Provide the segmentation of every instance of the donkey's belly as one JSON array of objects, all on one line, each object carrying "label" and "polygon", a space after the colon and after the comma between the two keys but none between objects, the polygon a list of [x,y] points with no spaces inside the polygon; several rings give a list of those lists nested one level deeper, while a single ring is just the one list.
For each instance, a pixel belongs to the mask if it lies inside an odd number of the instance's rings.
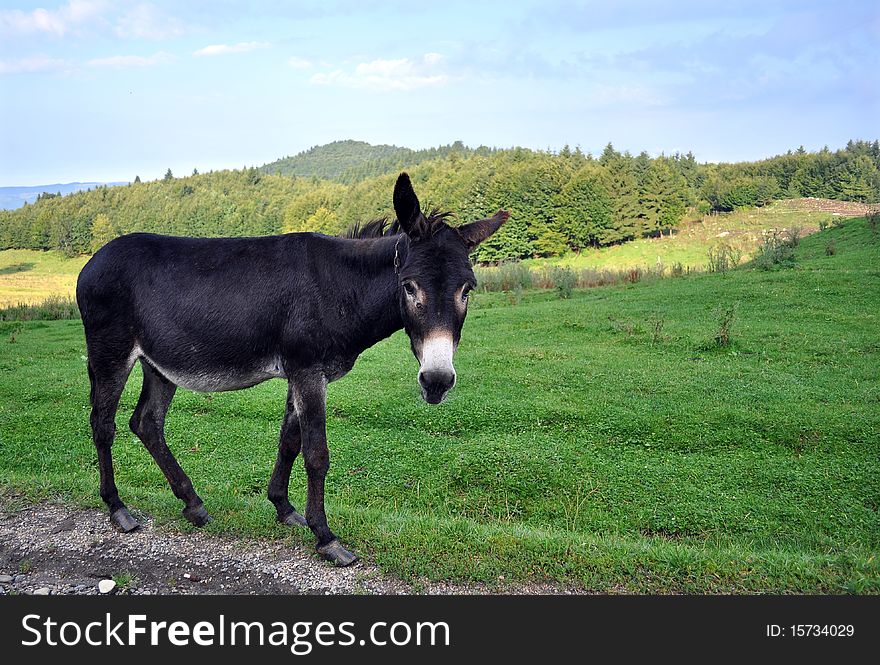
[{"label": "donkey's belly", "polygon": [[199,363],[186,367],[176,367],[172,364],[160,362],[145,353],[138,347],[134,352],[171,382],[180,387],[199,392],[216,392],[237,390],[251,387],[273,378],[287,378],[279,361],[269,361],[248,367],[222,368],[214,367],[209,363]]}]

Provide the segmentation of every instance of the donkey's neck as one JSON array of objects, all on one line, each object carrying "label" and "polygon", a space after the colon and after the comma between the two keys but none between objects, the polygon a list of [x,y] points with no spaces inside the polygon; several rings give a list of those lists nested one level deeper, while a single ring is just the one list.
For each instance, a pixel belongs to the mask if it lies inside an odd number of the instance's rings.
[{"label": "donkey's neck", "polygon": [[355,239],[345,241],[342,252],[352,272],[344,277],[351,283],[341,285],[340,291],[350,327],[345,343],[347,351],[356,355],[404,327],[399,306],[397,267],[395,263],[395,255],[401,261],[406,249],[407,241],[403,235],[369,239]]}]

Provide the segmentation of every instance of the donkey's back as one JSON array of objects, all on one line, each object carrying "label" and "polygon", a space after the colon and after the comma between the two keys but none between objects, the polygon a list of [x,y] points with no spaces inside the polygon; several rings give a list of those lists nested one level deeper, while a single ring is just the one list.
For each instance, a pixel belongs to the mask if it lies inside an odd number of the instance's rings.
[{"label": "donkey's back", "polygon": [[183,238],[140,233],[119,237],[99,250],[82,270],[77,283],[77,301],[82,314],[91,369],[99,373],[116,374],[121,368],[128,369],[141,357],[173,383],[193,390],[212,391],[243,388],[284,374],[277,356],[290,304],[294,300],[306,311],[309,303],[296,293],[304,290],[310,234],[253,238]]}]

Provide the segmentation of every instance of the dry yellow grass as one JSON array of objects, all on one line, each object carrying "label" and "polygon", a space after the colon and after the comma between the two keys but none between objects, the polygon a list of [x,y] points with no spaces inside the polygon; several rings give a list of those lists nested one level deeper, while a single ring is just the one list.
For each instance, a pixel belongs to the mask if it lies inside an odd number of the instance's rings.
[{"label": "dry yellow grass", "polygon": [[59,252],[53,251],[44,252],[29,250],[0,250],[0,308],[21,303],[31,304],[40,302],[52,296],[66,296],[73,297],[77,276],[89,257],[87,256],[68,258]]}]

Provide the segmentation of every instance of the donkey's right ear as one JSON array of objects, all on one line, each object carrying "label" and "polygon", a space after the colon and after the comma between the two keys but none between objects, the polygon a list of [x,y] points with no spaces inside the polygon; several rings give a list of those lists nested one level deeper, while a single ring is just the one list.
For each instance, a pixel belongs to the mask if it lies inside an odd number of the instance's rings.
[{"label": "donkey's right ear", "polygon": [[421,216],[421,211],[419,202],[412,185],[409,175],[404,172],[399,175],[394,188],[393,199],[393,203],[396,215],[401,227],[406,233],[412,237],[418,228],[418,222]]}]

